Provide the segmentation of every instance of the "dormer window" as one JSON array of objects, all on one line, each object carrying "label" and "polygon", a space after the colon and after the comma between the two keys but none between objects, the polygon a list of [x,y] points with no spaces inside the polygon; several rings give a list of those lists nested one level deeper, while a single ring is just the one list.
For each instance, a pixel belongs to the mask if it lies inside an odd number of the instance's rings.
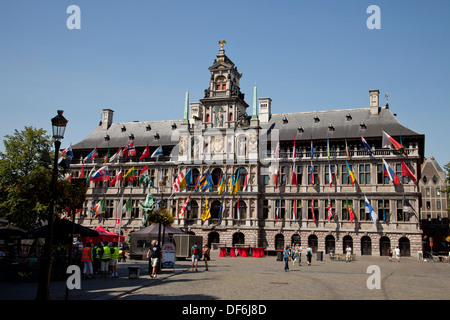
[{"label": "dormer window", "polygon": [[151,129],[151,127],[149,123],[146,127],[146,131],[150,131]]},{"label": "dormer window", "polygon": [[352,120],[352,116],[348,113],[347,112],[346,119],[348,121]]},{"label": "dormer window", "polygon": [[121,130],[123,132],[127,131],[126,130],[126,129],[125,125],[122,125]]},{"label": "dormer window", "polygon": [[330,123],[328,127],[328,130],[331,131],[335,131],[335,127]]},{"label": "dormer window", "polygon": [[319,117],[316,115],[314,117],[314,123],[319,123],[320,121]]}]

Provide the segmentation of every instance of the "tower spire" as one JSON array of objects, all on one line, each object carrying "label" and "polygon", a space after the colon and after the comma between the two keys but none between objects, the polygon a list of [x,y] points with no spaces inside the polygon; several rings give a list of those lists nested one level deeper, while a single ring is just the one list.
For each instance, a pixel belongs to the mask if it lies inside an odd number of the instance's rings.
[{"label": "tower spire", "polygon": [[257,91],[256,82],[254,86],[253,101],[253,112],[252,119],[256,119],[258,118],[257,111]]},{"label": "tower spire", "polygon": [[182,124],[188,124],[188,120],[189,106],[189,92],[187,88],[186,92],[185,101],[184,116]]}]

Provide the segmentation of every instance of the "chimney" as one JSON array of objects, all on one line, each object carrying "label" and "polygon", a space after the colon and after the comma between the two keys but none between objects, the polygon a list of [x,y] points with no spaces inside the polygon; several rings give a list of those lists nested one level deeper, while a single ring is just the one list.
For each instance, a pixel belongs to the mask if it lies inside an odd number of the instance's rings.
[{"label": "chimney", "polygon": [[378,115],[379,113],[379,90],[369,90],[370,98],[370,114],[373,115]]},{"label": "chimney", "polygon": [[111,125],[113,121],[113,113],[114,111],[110,109],[103,109],[102,116],[102,131],[107,131]]}]

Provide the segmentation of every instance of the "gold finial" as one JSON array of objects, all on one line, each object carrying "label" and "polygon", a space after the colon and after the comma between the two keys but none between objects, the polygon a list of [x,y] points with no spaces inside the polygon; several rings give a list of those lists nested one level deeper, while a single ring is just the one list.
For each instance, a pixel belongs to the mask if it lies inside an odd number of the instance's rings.
[{"label": "gold finial", "polygon": [[385,94],[386,100],[388,100],[388,93]]},{"label": "gold finial", "polygon": [[226,41],[224,40],[219,40],[218,43],[220,44],[221,48],[222,51],[225,43],[226,45]]}]

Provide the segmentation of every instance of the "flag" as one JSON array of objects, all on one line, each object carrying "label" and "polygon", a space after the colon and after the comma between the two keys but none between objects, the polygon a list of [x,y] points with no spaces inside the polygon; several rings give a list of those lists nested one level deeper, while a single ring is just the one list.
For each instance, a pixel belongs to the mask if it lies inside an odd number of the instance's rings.
[{"label": "flag", "polygon": [[386,216],[385,203],[384,196],[382,199],[383,216],[383,224],[386,220]]},{"label": "flag", "polygon": [[134,141],[131,141],[123,150],[123,156],[125,157],[129,157],[136,156],[136,151]]},{"label": "flag", "polygon": [[219,221],[221,221],[222,217],[223,206],[222,202],[220,202],[220,206],[218,216]]},{"label": "flag", "polygon": [[231,172],[230,179],[230,194],[233,194],[234,191],[235,181],[233,174]]},{"label": "flag", "polygon": [[330,187],[332,187],[333,179],[333,175],[331,170],[331,166],[329,163],[328,167],[329,175]]},{"label": "flag", "polygon": [[347,144],[347,140],[345,137],[345,148],[348,160],[349,158],[350,160],[348,145]]},{"label": "flag", "polygon": [[104,181],[110,180],[108,168],[107,166],[103,166],[92,175],[92,181],[95,183],[99,182]]},{"label": "flag", "polygon": [[163,155],[163,152],[161,144],[153,153],[151,156],[151,158],[152,158]]},{"label": "flag", "polygon": [[207,169],[207,170],[200,179],[198,183],[199,189],[201,191],[208,187],[211,189],[213,185],[213,183],[211,175],[209,169]]},{"label": "flag", "polygon": [[395,185],[399,185],[400,184],[400,180],[398,176],[396,174],[389,166],[383,158],[383,170],[384,176],[387,176]]},{"label": "flag", "polygon": [[87,183],[92,180],[92,177],[95,171],[95,165],[91,170],[86,178],[86,183]]},{"label": "flag", "polygon": [[139,175],[139,185],[140,187],[145,178],[146,177],[148,176],[148,168],[146,164],[143,169],[141,171]]},{"label": "flag", "polygon": [[315,224],[316,221],[315,220],[314,205],[314,200],[312,194],[311,197],[311,203],[312,217]]},{"label": "flag", "polygon": [[364,147],[366,151],[369,155],[374,156],[375,154],[372,149],[363,136],[361,136],[362,142]]},{"label": "flag", "polygon": [[313,142],[311,137],[311,146],[310,153],[311,161],[313,159],[314,153]]},{"label": "flag", "polygon": [[402,176],[407,176],[411,177],[415,184],[416,182],[417,184],[417,180],[412,172],[409,168],[404,162],[403,160],[402,162]]},{"label": "flag", "polygon": [[205,195],[205,207],[203,211],[201,217],[203,222],[204,221],[205,221],[211,217],[210,212],[210,208],[208,204],[208,201]]},{"label": "flag", "polygon": [[238,169],[237,178],[236,177],[236,182],[234,190],[234,194],[235,194],[239,191],[241,191],[240,182],[241,179],[240,174],[240,169]]},{"label": "flag", "polygon": [[279,215],[279,199],[277,199],[276,202],[276,222],[278,221]]},{"label": "flag", "polygon": [[187,187],[188,185],[192,185],[192,171],[193,170],[189,169],[185,176],[184,171],[181,171],[180,173],[175,180],[173,187],[176,192],[180,191]]},{"label": "flag", "polygon": [[347,165],[347,175],[350,179],[352,183],[352,187],[354,185],[355,179],[354,173],[352,171],[348,163],[348,161],[346,161]]},{"label": "flag", "polygon": [[297,181],[296,168],[295,164],[296,158],[296,141],[294,136],[293,156],[293,165],[291,181],[291,185],[297,185]]},{"label": "flag", "polygon": [[239,198],[237,201],[237,220],[240,220],[240,209]]},{"label": "flag", "polygon": [[402,152],[406,157],[405,147],[399,143],[389,135],[386,132],[382,131],[382,147],[385,148],[389,148],[393,146],[396,150]]},{"label": "flag", "polygon": [[95,214],[94,213],[94,218],[98,215],[103,212],[106,212],[107,208],[106,203],[106,199],[104,196],[92,209]]},{"label": "flag", "polygon": [[218,193],[219,195],[224,192],[225,188],[225,176],[222,172],[221,178],[219,180]]},{"label": "flag", "polygon": [[248,173],[246,173],[244,180],[244,182],[242,190],[245,191],[247,190],[247,183],[248,177]]},{"label": "flag", "polygon": [[182,219],[183,217],[185,212],[188,207],[190,207],[190,202],[191,200],[190,195],[189,195],[179,213],[179,215]]},{"label": "flag", "polygon": [[86,161],[90,161],[95,158],[98,158],[99,157],[97,147],[97,145],[92,152],[91,150],[91,153],[83,160]]},{"label": "flag", "polygon": [[109,158],[110,158],[110,150],[108,145],[108,149],[104,159],[104,164],[105,164],[107,163]]},{"label": "flag", "polygon": [[111,157],[110,156],[109,162],[114,162],[120,158],[118,157],[123,157],[123,152],[121,146],[116,153]]},{"label": "flag", "polygon": [[133,205],[131,197],[126,201],[126,211],[129,212],[133,211]]},{"label": "flag", "polygon": [[309,180],[311,184],[314,184],[314,167],[312,161],[311,162],[310,171],[309,176],[310,176]]},{"label": "flag", "polygon": [[85,178],[84,167],[85,161],[84,163],[84,160],[81,168],[80,173],[78,177],[79,179],[83,179]]},{"label": "flag", "polygon": [[136,172],[134,166],[133,167],[129,169],[123,177],[124,180],[126,181],[135,180],[136,178]]},{"label": "flag", "polygon": [[140,158],[138,159],[141,160],[142,160],[148,157],[150,154],[148,143],[147,144]]},{"label": "flag", "polygon": [[273,178],[274,180],[275,188],[276,190],[278,185],[279,167],[279,159],[278,161],[280,149],[280,143],[278,142],[276,148],[275,155],[274,170],[274,174]]},{"label": "flag", "polygon": [[329,141],[329,137],[327,133],[327,158],[330,159],[330,154]]},{"label": "flag", "polygon": [[296,204],[297,204],[295,196],[294,197],[293,203],[292,214],[292,218],[294,219],[294,223],[296,223],[297,218],[296,215],[297,207],[296,209]]},{"label": "flag", "polygon": [[348,198],[346,198],[346,203],[350,219],[352,225],[353,221],[353,220],[355,216],[355,215],[352,209],[352,207],[349,203]]},{"label": "flag", "polygon": [[89,211],[93,217],[94,214],[95,216],[95,211],[94,209],[95,205],[95,201],[93,198],[90,205]]},{"label": "flag", "polygon": [[371,205],[369,201],[365,195],[365,212],[369,214],[370,214],[370,216],[375,225],[378,218],[377,214]]},{"label": "flag", "polygon": [[403,197],[403,212],[405,213],[414,214],[419,220],[417,213],[412,206],[405,196],[404,194]]},{"label": "flag", "polygon": [[110,184],[111,186],[115,186],[116,182],[118,181],[122,181],[123,179],[122,171],[119,171],[119,173],[117,173],[115,177],[111,180],[110,179]]},{"label": "flag", "polygon": [[330,224],[330,220],[333,214],[332,213],[332,208],[330,199],[328,196],[328,221]]},{"label": "flag", "polygon": [[72,145],[71,143],[69,146],[64,149],[61,153],[67,157],[68,159],[72,159],[73,158]]}]

